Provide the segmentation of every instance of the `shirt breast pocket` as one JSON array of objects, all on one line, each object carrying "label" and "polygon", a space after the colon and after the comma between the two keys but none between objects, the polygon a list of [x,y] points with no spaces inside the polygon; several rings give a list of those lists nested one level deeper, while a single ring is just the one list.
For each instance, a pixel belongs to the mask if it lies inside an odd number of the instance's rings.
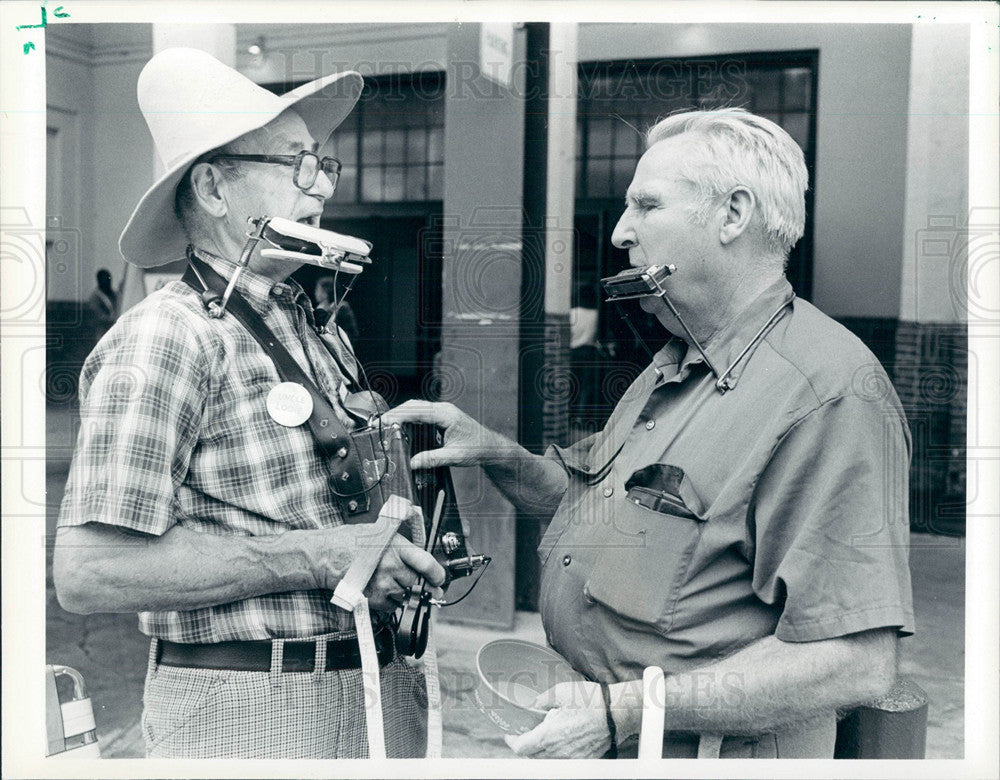
[{"label": "shirt breast pocket", "polygon": [[638,485],[630,477],[626,496],[616,502],[613,526],[602,538],[602,544],[585,587],[590,598],[618,614],[665,632],[671,628],[677,602],[705,523],[704,509],[697,495],[679,469],[673,468],[671,485],[654,478]]}]

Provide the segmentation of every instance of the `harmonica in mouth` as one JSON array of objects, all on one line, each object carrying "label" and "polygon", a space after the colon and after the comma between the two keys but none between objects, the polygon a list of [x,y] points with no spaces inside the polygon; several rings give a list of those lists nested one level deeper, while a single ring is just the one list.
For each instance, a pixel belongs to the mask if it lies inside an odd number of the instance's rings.
[{"label": "harmonica in mouth", "polygon": [[261,256],[287,259],[354,274],[359,273],[364,265],[371,263],[370,254],[373,245],[365,240],[281,218],[276,217],[264,220],[261,230],[261,236],[270,246],[261,250]]},{"label": "harmonica in mouth", "polygon": [[656,265],[640,268],[627,269],[613,276],[600,279],[608,301],[616,301],[625,300],[653,295],[662,295],[665,291],[661,283],[676,271],[676,267],[672,264],[667,265]]}]

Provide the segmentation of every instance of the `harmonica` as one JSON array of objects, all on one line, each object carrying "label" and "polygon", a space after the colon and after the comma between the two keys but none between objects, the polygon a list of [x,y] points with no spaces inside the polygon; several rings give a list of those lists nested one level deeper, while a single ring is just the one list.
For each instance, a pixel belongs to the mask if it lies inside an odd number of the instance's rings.
[{"label": "harmonica", "polygon": [[652,295],[661,295],[666,291],[661,284],[665,279],[676,271],[676,266],[671,265],[656,265],[640,268],[627,269],[613,276],[600,279],[608,301],[620,301]]},{"label": "harmonica", "polygon": [[266,219],[260,227],[261,237],[272,246],[261,249],[261,256],[286,259],[355,274],[362,270],[362,264],[371,264],[370,253],[373,245],[365,240],[281,218]]}]

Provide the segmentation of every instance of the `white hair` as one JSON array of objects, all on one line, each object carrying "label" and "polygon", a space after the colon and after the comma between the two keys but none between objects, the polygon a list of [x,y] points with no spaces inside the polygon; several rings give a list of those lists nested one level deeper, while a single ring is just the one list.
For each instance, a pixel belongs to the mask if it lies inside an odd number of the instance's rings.
[{"label": "white hair", "polygon": [[679,164],[680,176],[698,190],[698,200],[692,211],[692,219],[703,223],[717,198],[738,186],[744,186],[754,193],[765,233],[772,244],[785,256],[804,233],[805,213],[805,192],[808,186],[808,175],[802,150],[786,131],[773,122],[739,108],[719,109],[679,113],[661,120],[646,133],[647,149],[665,139],[682,135],[690,137],[694,143],[693,152]]}]

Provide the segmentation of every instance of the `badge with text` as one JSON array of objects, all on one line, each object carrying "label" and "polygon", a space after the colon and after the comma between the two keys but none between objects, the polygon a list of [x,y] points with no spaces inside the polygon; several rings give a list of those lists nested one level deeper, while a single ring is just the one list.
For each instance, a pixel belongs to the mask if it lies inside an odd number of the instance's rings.
[{"label": "badge with text", "polygon": [[312,413],[313,409],[313,401],[307,389],[300,384],[293,382],[283,382],[272,388],[267,397],[266,406],[269,415],[279,424],[288,427],[296,427],[307,421]]}]

